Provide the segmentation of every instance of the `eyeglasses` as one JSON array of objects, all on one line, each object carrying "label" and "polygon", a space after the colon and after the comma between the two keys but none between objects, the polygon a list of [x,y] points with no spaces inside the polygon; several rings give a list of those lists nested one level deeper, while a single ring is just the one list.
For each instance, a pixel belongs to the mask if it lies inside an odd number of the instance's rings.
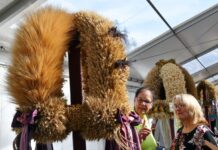
[{"label": "eyeglasses", "polygon": [[153,103],[153,102],[147,99],[143,99],[139,97],[137,98],[139,102],[139,103],[144,104],[149,104]]},{"label": "eyeglasses", "polygon": [[185,107],[185,104],[175,104],[174,107],[176,109],[181,109]]}]

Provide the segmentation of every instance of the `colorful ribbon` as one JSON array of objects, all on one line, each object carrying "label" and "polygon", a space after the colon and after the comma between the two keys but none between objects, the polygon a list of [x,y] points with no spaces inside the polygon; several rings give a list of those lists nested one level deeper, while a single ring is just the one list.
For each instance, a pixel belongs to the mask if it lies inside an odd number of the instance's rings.
[{"label": "colorful ribbon", "polygon": [[[31,136],[32,130],[33,130],[30,126],[30,125],[34,125],[35,119],[37,115],[38,112],[35,108],[35,110],[29,113],[23,113],[19,111],[17,111],[13,119],[12,124],[12,128],[22,128],[22,130],[21,135],[17,135],[21,137],[15,140],[17,140],[21,139],[20,140],[19,146],[16,147],[19,147],[19,150],[31,150],[31,147],[30,142],[32,137]],[[18,144],[18,142],[15,143]]]},{"label": "colorful ribbon", "polygon": [[[131,112],[128,116],[121,114],[120,111],[118,111],[117,116],[117,120],[121,125],[120,131],[122,136],[121,142],[122,141],[124,146],[125,144],[127,148],[128,147],[129,150],[141,150],[141,148],[139,140],[138,135],[134,127],[141,123],[141,119],[140,118],[135,112]],[[106,143],[106,150],[121,150],[122,148],[113,140],[111,141],[107,140]]]}]

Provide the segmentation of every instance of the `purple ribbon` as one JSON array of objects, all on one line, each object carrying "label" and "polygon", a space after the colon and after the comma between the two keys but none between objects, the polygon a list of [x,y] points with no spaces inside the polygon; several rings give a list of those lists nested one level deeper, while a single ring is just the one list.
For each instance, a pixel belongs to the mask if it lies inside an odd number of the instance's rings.
[{"label": "purple ribbon", "polygon": [[138,134],[136,131],[134,126],[136,126],[140,124],[141,123],[141,119],[140,118],[135,112],[132,112],[128,115],[130,116],[126,116],[121,114],[118,116],[120,116],[118,121],[120,121],[121,125],[121,132],[124,136],[127,139],[124,141],[127,141],[128,145],[131,150],[141,150],[141,147],[139,139]]},{"label": "purple ribbon", "polygon": [[[126,143],[122,143],[126,145],[131,149],[129,150],[141,150],[141,146],[140,144],[138,135],[134,127],[135,126],[139,125],[141,123],[141,119],[140,118],[135,112],[131,112],[128,116],[121,114],[119,110],[118,111],[116,120],[121,124],[121,126],[120,130],[123,137],[123,139],[122,141]],[[106,144],[106,150],[118,150],[122,149],[114,142],[116,141],[108,141],[107,139]]]},{"label": "purple ribbon", "polygon": [[35,110],[29,113],[22,113],[19,111],[18,110],[14,117],[12,123],[12,127],[15,128],[21,128],[22,126],[22,129],[20,141],[19,146],[19,150],[27,150],[31,149],[31,145],[30,145],[32,129],[30,128],[29,127],[34,124],[35,118],[37,115],[38,112],[35,108]]}]

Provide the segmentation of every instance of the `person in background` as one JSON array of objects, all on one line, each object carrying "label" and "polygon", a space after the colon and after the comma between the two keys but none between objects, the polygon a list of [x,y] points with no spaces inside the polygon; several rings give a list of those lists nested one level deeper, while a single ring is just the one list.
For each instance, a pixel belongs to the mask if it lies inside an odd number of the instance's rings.
[{"label": "person in background", "polygon": [[217,145],[215,139],[214,135],[207,125],[209,125],[208,124],[205,118],[200,105],[194,96],[187,94],[178,94],[180,95],[176,95],[173,99],[173,103],[175,114],[179,121],[181,126],[178,130],[174,139],[171,146],[171,150],[179,150],[183,149],[188,150],[193,150],[197,149],[210,150],[210,149],[207,142],[205,144],[205,140],[209,142],[215,146]]},{"label": "person in background", "polygon": [[156,122],[153,123],[154,127],[154,129],[153,134],[155,139],[160,147],[165,147],[164,142],[163,131],[161,130],[162,128],[161,127],[161,123],[162,122],[158,121],[158,119],[154,120]]},{"label": "person in background", "polygon": [[150,88],[146,87],[141,87],[143,88],[140,88],[136,91],[134,101],[134,109],[136,113],[140,116],[141,120],[141,124],[137,126],[136,127],[137,132],[138,130],[139,139],[141,143],[141,146],[142,150],[156,150],[157,146],[157,144],[152,133],[151,126],[151,121],[150,123],[146,115],[152,107],[154,98],[154,93]]}]

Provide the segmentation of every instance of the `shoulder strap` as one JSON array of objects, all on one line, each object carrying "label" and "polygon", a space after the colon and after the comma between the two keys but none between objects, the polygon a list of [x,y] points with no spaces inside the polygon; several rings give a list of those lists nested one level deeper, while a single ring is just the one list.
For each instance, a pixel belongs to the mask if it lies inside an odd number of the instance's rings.
[{"label": "shoulder strap", "polygon": [[204,125],[199,125],[197,128],[198,132],[199,131],[204,135],[205,132],[209,131],[212,135],[216,136],[214,133],[208,126]]}]

